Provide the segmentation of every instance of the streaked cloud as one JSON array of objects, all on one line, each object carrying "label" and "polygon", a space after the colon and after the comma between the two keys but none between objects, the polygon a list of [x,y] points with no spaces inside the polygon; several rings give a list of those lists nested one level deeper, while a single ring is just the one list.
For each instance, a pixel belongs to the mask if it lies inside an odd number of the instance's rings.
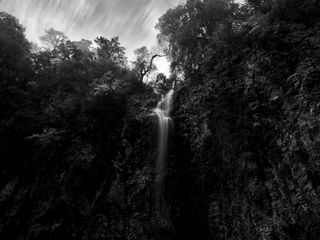
[{"label": "streaked cloud", "polygon": [[39,43],[39,36],[43,35],[45,29],[52,27],[65,33],[71,40],[78,40],[83,38],[91,40],[98,36],[103,36],[109,38],[115,36],[119,36],[121,44],[127,48],[127,55],[132,58],[133,50],[144,45],[151,46],[156,43],[156,37],[157,31],[153,28],[157,22],[159,17],[169,9],[177,4],[180,0],[2,0],[0,3],[0,10],[5,11],[17,17],[26,28],[26,34],[28,39]]}]

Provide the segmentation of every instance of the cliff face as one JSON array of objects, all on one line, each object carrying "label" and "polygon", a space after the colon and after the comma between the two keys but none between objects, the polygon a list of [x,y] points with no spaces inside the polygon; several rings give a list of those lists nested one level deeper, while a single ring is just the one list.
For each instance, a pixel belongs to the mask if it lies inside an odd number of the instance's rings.
[{"label": "cliff face", "polygon": [[[92,109],[90,120],[86,125],[92,135],[77,136],[72,132],[59,132],[53,129],[46,130],[43,134],[30,137],[22,155],[26,153],[22,166],[13,164],[12,168],[4,169],[2,173],[2,183],[0,195],[0,239],[128,239],[148,239],[154,235],[153,212],[153,173],[156,144],[156,119],[145,112],[136,113],[134,117],[121,111],[120,104],[117,112],[108,110],[109,105],[104,105],[103,109]],[[151,102],[146,108],[151,109],[155,103]],[[133,113],[138,107],[131,103]],[[113,107],[118,103],[114,100]]]},{"label": "cliff face", "polygon": [[188,79],[185,85],[175,93],[173,117],[175,124],[175,133],[172,159],[167,160],[171,163],[171,169],[168,173],[168,189],[173,209],[172,216],[179,239],[317,239],[319,234],[319,212],[320,208],[319,187],[319,123],[320,31],[320,25],[316,23],[312,26],[283,22],[272,24],[259,20],[252,26],[249,21],[243,36],[248,47],[231,61],[222,65],[204,79],[201,84],[195,84],[199,79]]}]

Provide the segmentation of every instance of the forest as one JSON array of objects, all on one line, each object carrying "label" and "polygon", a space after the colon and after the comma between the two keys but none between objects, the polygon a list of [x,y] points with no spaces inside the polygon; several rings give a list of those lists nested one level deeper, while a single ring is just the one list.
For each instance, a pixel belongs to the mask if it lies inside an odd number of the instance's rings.
[{"label": "forest", "polygon": [[[231,0],[188,0],[162,14],[155,27],[158,31],[158,41],[165,55],[154,54],[145,46],[135,50],[135,61],[130,65],[119,38],[98,36],[93,42],[85,39],[73,42],[64,33],[52,28],[47,29],[41,40],[45,47],[40,49],[25,37],[25,28],[16,17],[0,11],[0,240],[11,240],[237,240],[320,240],[320,0],[248,0],[243,5]],[[162,95],[173,89],[169,131],[160,194],[156,190],[155,169],[159,140],[158,118],[153,112]],[[153,59],[165,56],[170,62],[171,75],[157,74]],[[161,206],[157,206],[156,198],[161,198]]]}]

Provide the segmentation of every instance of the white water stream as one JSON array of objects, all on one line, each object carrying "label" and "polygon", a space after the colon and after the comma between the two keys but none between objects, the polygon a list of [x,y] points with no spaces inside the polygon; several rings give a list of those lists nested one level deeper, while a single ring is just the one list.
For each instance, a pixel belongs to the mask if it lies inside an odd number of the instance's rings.
[{"label": "white water stream", "polygon": [[157,107],[152,111],[157,115],[158,119],[159,129],[159,136],[158,151],[156,163],[155,174],[155,203],[156,213],[160,213],[164,203],[163,196],[163,184],[166,172],[166,159],[169,133],[171,121],[170,114],[172,103],[172,98],[174,91],[170,90],[166,95],[162,96],[161,101],[158,102]]}]

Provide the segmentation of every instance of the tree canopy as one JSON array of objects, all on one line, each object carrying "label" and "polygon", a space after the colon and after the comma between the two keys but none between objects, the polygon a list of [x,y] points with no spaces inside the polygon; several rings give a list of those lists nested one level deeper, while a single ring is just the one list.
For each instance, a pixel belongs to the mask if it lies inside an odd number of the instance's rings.
[{"label": "tree canopy", "polygon": [[40,37],[40,39],[44,45],[53,51],[62,44],[66,42],[68,39],[68,37],[62,32],[51,28],[46,30],[44,35]]}]

